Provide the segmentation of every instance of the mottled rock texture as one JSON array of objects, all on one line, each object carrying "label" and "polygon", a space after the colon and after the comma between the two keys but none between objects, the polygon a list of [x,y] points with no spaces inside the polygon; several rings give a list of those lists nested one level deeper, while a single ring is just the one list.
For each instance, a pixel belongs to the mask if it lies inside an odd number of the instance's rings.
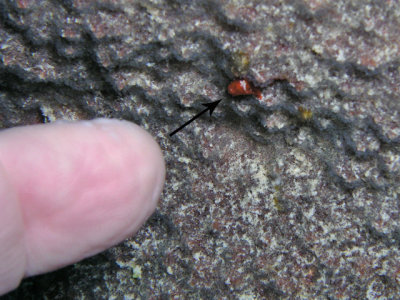
[{"label": "mottled rock texture", "polygon": [[[130,120],[149,130],[161,144],[167,163],[167,183],[158,209],[137,236],[100,255],[59,271],[25,280],[19,288],[4,299],[40,298],[131,299],[374,299],[396,299],[400,293],[400,31],[400,1],[254,0],[239,1],[139,0],[96,1],[84,0],[0,0],[0,126],[5,127],[64,119],[84,119],[102,116]],[[235,78],[246,78],[263,91],[261,101],[252,96],[232,97],[226,93],[227,84]],[[211,118],[206,114],[171,138],[167,134],[203,109],[201,104],[223,98]]]}]

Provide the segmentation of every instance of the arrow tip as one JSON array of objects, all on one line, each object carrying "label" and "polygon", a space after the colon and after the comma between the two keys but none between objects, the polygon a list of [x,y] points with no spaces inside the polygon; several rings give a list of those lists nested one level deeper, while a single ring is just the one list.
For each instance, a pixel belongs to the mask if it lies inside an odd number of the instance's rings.
[{"label": "arrow tip", "polygon": [[211,116],[213,112],[219,103],[219,102],[223,100],[221,99],[213,102],[202,104],[202,105],[207,107],[208,108],[210,112],[210,116]]}]

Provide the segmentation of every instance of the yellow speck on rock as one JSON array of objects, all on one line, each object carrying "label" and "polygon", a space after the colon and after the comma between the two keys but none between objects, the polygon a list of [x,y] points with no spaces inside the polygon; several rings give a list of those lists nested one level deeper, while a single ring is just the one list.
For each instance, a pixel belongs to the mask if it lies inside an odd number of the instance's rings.
[{"label": "yellow speck on rock", "polygon": [[300,105],[298,109],[301,119],[304,119],[302,120],[307,121],[311,119],[313,115],[313,112],[311,110],[301,106]]},{"label": "yellow speck on rock", "polygon": [[284,208],[281,202],[279,197],[278,196],[274,196],[273,199],[274,205],[277,211],[279,212],[283,212],[284,210]]},{"label": "yellow speck on rock", "polygon": [[132,267],[132,277],[135,279],[141,279],[142,275],[142,271],[140,266],[135,265],[133,266]]},{"label": "yellow speck on rock", "polygon": [[240,77],[246,75],[249,69],[250,62],[250,58],[248,53],[238,50],[233,53],[232,58],[233,65],[232,67],[232,71],[236,76]]}]

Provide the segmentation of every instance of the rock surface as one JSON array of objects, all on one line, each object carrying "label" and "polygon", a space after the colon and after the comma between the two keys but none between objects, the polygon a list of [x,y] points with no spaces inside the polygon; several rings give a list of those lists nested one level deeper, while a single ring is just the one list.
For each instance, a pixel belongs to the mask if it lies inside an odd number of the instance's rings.
[{"label": "rock surface", "polygon": [[[139,124],[151,132],[162,146],[167,163],[167,183],[158,209],[137,236],[95,257],[53,273],[24,280],[20,288],[3,298],[98,299],[250,299],[302,298],[307,299],[395,299],[400,293],[400,36],[400,6],[398,1],[293,0],[275,1],[245,0],[200,1],[179,0],[107,1],[73,0],[2,0],[0,7],[0,127],[6,127],[65,119],[84,119],[98,117],[122,118]],[[262,91],[261,101],[254,96],[231,97],[225,88],[235,78],[245,78]],[[223,99],[211,118],[205,115],[171,138],[167,135],[202,109],[201,103]]]}]

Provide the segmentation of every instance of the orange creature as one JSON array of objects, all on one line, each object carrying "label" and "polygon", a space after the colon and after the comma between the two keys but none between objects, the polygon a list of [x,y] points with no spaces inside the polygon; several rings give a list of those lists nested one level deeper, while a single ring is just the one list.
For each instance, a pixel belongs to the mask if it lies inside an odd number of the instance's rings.
[{"label": "orange creature", "polygon": [[258,88],[254,87],[254,85],[246,79],[237,79],[233,81],[228,85],[228,93],[233,96],[249,95],[253,95],[257,97],[260,101],[262,98],[261,90]]}]

